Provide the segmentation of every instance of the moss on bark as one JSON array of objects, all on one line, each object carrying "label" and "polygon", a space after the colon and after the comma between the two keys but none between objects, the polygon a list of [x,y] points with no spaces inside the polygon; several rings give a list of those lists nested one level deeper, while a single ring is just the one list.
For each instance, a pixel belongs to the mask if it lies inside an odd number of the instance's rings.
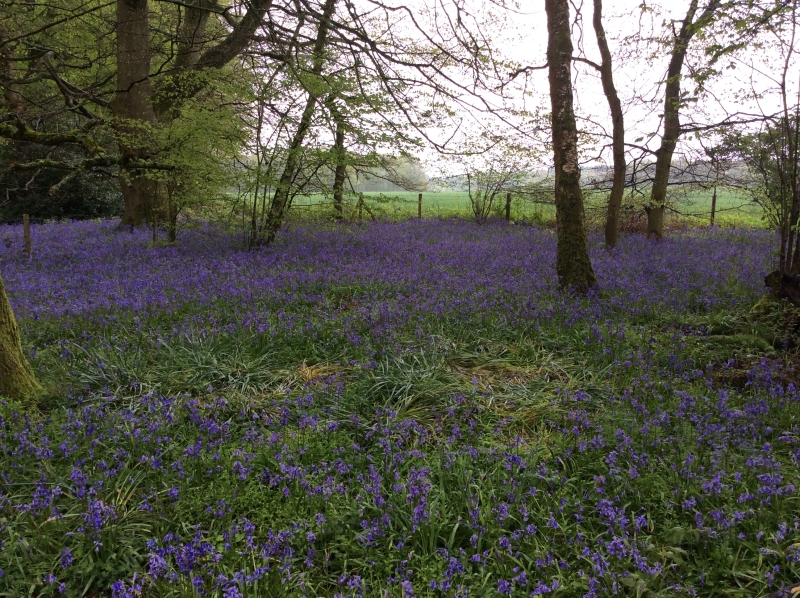
[{"label": "moss on bark", "polygon": [[41,389],[26,358],[22,349],[18,326],[5,292],[2,278],[0,278],[0,395],[20,401],[31,400]]}]

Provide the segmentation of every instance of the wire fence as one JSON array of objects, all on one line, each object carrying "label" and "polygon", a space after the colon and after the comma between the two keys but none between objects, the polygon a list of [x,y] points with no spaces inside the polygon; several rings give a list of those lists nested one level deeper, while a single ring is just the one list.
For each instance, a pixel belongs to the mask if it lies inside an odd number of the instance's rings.
[{"label": "wire fence", "polygon": [[[714,202],[712,189],[682,189],[671,192],[668,201],[668,220],[673,224],[700,226],[711,224],[713,206],[714,224],[725,226],[767,227],[764,212],[748,192],[735,189],[719,188]],[[419,216],[419,200],[417,191],[391,194],[364,194],[346,197],[342,204],[342,215],[346,220],[375,219],[404,219]],[[550,194],[524,195],[512,194],[509,214],[510,220],[545,225],[555,225],[555,208],[551,190]],[[423,192],[421,204],[421,217],[473,217],[474,214],[468,193],[460,191]],[[324,216],[334,214],[334,202],[329,196],[306,196],[291,206],[295,217]],[[607,193],[587,190],[584,198],[588,226],[602,226],[607,212]],[[637,228],[638,224],[646,221],[646,196],[639,197],[630,195],[623,200],[622,211],[623,228]],[[494,201],[489,212],[490,217],[506,218],[506,193],[501,193]]]}]

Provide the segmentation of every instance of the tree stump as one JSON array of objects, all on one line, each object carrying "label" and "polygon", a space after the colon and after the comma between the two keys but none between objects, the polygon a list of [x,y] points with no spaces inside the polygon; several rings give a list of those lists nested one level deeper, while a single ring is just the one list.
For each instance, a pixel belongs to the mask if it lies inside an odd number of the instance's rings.
[{"label": "tree stump", "polygon": [[773,271],[764,278],[765,284],[776,299],[785,299],[796,306],[800,306],[800,276],[782,274],[777,271]]}]

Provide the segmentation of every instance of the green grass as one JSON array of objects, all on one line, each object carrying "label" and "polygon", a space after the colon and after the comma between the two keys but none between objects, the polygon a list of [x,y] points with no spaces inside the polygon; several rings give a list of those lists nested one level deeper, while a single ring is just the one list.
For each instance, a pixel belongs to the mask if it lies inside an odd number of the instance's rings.
[{"label": "green grass", "polygon": [[[718,188],[715,222],[718,226],[761,228],[766,226],[761,208],[751,203],[748,193],[736,189]],[[678,189],[671,190],[669,196],[671,209],[668,219],[674,224],[680,222],[693,226],[707,226],[710,221],[712,190]],[[418,212],[418,192],[363,193],[366,204],[375,215],[382,218],[401,219],[416,217]],[[422,209],[423,217],[472,217],[469,195],[464,191],[442,191],[438,192],[423,192]],[[551,204],[539,203],[513,196],[511,215],[512,220],[548,226],[555,224],[555,207]],[[329,213],[331,204],[331,198],[319,194],[296,198],[292,210],[294,218]],[[585,207],[589,226],[601,228],[605,217],[607,194],[598,192],[587,192],[585,196]],[[646,196],[627,196],[623,204],[623,214],[629,214],[628,219],[643,221]],[[349,218],[358,219],[356,209],[357,197],[349,196],[346,201],[346,207]],[[492,214],[499,218],[505,218],[505,197],[493,204]],[[369,213],[362,211],[361,218],[369,218]]]}]

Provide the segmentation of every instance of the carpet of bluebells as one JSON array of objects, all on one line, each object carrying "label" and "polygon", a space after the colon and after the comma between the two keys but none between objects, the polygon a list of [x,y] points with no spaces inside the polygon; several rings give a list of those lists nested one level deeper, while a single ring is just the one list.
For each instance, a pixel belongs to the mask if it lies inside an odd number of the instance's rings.
[{"label": "carpet of bluebells", "polygon": [[800,395],[784,349],[765,339],[762,325],[748,312],[761,296],[774,239],[764,231],[690,231],[655,244],[633,235],[609,253],[594,236],[591,249],[599,285],[587,299],[558,291],[553,231],[511,225],[429,220],[342,228],[300,227],[285,231],[273,248],[248,253],[237,236],[203,227],[183,232],[174,246],[152,246],[147,233],[116,232],[113,223],[57,223],[35,226],[33,259],[22,255],[20,227],[0,227],[0,270],[46,396],[35,411],[4,401],[0,407],[0,596],[220,596],[764,596],[800,579]]}]

